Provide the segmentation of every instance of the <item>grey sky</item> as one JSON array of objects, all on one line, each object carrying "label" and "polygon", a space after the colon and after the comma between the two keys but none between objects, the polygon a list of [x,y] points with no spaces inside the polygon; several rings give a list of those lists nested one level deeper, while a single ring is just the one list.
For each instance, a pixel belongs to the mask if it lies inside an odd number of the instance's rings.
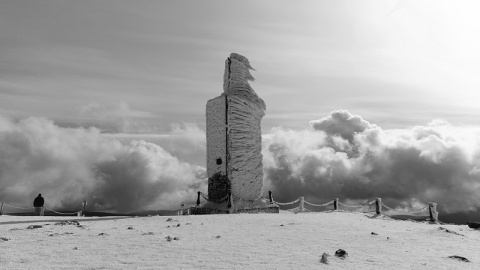
[{"label": "grey sky", "polygon": [[479,87],[480,83],[480,33],[479,4],[473,1],[300,1],[181,1],[8,1],[0,0],[0,113],[11,117],[44,116],[64,125],[96,125],[113,132],[150,133],[169,131],[171,123],[182,122],[203,124],[206,101],[222,93],[223,62],[232,51],[248,56],[256,71],[252,75],[258,80],[251,85],[267,104],[267,112],[263,124],[264,132],[277,125],[298,129],[307,127],[310,120],[319,119],[338,109],[345,109],[385,128],[399,128],[427,123],[438,118],[457,124],[462,123],[480,125]]}]

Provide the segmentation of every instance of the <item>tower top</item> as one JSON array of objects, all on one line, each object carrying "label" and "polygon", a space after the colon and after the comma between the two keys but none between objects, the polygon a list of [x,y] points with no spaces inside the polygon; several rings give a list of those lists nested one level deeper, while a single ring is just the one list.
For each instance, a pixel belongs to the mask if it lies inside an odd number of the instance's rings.
[{"label": "tower top", "polygon": [[254,77],[251,75],[250,70],[254,70],[249,61],[246,57],[236,53],[231,53],[225,62],[224,82],[223,86],[225,93],[233,88],[240,88],[240,89],[253,91],[253,90],[247,81],[254,81]]}]

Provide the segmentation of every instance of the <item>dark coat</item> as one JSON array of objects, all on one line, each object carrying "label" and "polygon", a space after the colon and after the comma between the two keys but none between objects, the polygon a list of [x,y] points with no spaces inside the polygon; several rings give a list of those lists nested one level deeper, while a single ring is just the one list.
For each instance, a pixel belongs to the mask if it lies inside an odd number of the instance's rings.
[{"label": "dark coat", "polygon": [[33,206],[36,207],[43,207],[44,203],[44,198],[40,196],[42,195],[39,195],[34,199]]}]

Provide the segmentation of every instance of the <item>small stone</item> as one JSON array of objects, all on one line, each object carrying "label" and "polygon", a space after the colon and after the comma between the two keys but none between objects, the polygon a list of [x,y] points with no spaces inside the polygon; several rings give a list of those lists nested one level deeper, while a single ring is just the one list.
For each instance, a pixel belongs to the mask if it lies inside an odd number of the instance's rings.
[{"label": "small stone", "polygon": [[222,237],[219,235],[216,236],[217,240],[218,239]]},{"label": "small stone", "polygon": [[73,250],[78,250],[78,248],[76,247],[74,247]]},{"label": "small stone", "polygon": [[186,225],[193,225],[190,223],[186,223]]},{"label": "small stone", "polygon": [[26,228],[28,229],[34,229],[41,228],[44,226],[40,225],[31,225]]},{"label": "small stone", "polygon": [[329,262],[328,258],[330,255],[326,253],[323,253],[321,258],[320,262],[325,264],[329,264]]},{"label": "small stone", "polygon": [[10,239],[4,237],[0,237],[0,242],[9,241]]},{"label": "small stone", "polygon": [[377,233],[373,232],[370,233],[373,235],[379,235]]},{"label": "small stone", "polygon": [[170,236],[167,236],[166,239],[169,243],[170,242],[174,239]]},{"label": "small stone", "polygon": [[165,221],[169,222],[173,220],[172,218],[169,218]]},{"label": "small stone", "polygon": [[467,258],[455,255],[447,257],[450,258],[460,260],[466,262],[470,262]]},{"label": "small stone", "polygon": [[99,233],[99,236],[108,236],[108,234],[106,233]]},{"label": "small stone", "polygon": [[345,250],[341,249],[339,249],[335,252],[335,256],[340,257],[338,258],[345,259],[348,255],[348,254]]},{"label": "small stone", "polygon": [[67,225],[78,225],[76,226],[80,225],[78,221],[74,220],[70,220],[72,221],[63,221],[57,222],[53,225],[62,225],[60,226]]},{"label": "small stone", "polygon": [[180,223],[176,225],[176,227],[180,227],[181,226]]},{"label": "small stone", "polygon": [[126,228],[129,230],[133,230],[134,228],[130,226],[131,227]]},{"label": "small stone", "polygon": [[284,226],[282,223],[280,226]]},{"label": "small stone", "polygon": [[173,240],[180,240],[180,238],[178,237],[174,237]]}]

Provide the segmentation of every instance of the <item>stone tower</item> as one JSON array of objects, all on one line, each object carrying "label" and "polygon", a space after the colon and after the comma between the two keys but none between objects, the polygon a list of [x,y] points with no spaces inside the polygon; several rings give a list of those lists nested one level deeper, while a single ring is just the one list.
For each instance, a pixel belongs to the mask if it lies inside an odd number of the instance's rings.
[{"label": "stone tower", "polygon": [[238,199],[247,200],[256,200],[261,196],[263,185],[263,170],[261,148],[261,120],[264,116],[266,107],[264,101],[258,97],[247,81],[254,79],[250,73],[252,69],[247,58],[233,52],[225,62],[224,81],[223,85],[224,91],[221,95],[208,101],[206,108],[206,115],[208,194],[209,199],[216,203],[225,202],[228,192]]}]

